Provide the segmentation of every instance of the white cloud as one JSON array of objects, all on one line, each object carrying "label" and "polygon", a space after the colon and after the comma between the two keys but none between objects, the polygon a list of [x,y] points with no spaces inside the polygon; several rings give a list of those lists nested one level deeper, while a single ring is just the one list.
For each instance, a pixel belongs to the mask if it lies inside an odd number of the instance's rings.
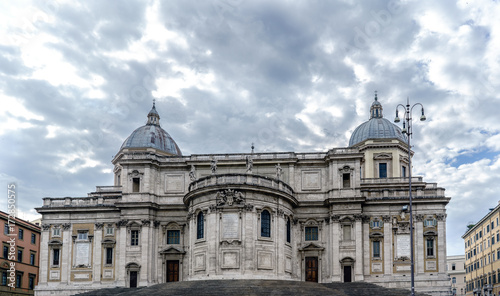
[{"label": "white cloud", "polygon": [[[153,98],[157,99],[163,126],[176,140],[182,150],[203,153],[248,151],[249,143],[255,141],[257,150],[312,151],[345,145],[355,127],[367,119],[374,91],[378,90],[385,117],[391,120],[397,103],[404,103],[407,97],[424,104],[429,121],[415,124],[415,172],[425,175],[425,180],[445,187],[452,199],[448,207],[448,252],[458,255],[463,249],[460,236],[464,229],[464,220],[479,220],[497,201],[500,145],[498,113],[500,101],[496,88],[500,75],[500,6],[493,1],[412,2],[403,1],[398,11],[376,2],[340,1],[334,4],[303,4],[277,1],[273,3],[237,1],[232,4],[188,1],[176,2],[128,2],[117,9],[113,2],[81,2],[60,1],[47,3],[22,1],[0,3],[0,139],[14,147],[2,145],[0,167],[7,168],[3,179],[14,179],[24,184],[30,195],[23,211],[40,204],[42,195],[84,195],[100,182],[110,173],[110,158],[133,129],[143,124]],[[389,12],[390,19],[385,23],[375,13]],[[357,29],[364,31],[366,40],[361,40]],[[135,98],[130,89],[142,91]]]}]

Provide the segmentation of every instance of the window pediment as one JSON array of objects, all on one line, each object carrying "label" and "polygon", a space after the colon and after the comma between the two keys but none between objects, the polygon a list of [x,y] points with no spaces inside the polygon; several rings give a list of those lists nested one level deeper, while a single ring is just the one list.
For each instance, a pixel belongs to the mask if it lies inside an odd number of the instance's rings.
[{"label": "window pediment", "polygon": [[374,232],[370,233],[369,237],[372,238],[382,238],[384,237],[383,233],[379,232]]},{"label": "window pediment", "polygon": [[50,240],[48,244],[52,246],[62,245],[62,241],[58,239],[52,239],[54,240]]},{"label": "window pediment", "polygon": [[392,154],[384,153],[378,153],[374,154],[374,159],[377,160],[387,160],[392,159]]},{"label": "window pediment", "polygon": [[140,266],[139,264],[134,262],[131,262],[125,265],[127,266],[124,266],[128,269],[139,269],[141,268],[141,264]]},{"label": "window pediment", "polygon": [[437,236],[437,233],[435,231],[429,230],[431,231],[427,231],[422,234],[425,236]]},{"label": "window pediment", "polygon": [[187,253],[183,250],[177,247],[171,246],[168,247],[163,249],[159,252],[159,253],[163,255],[175,254],[175,255],[179,254],[183,254]]},{"label": "window pediment", "polygon": [[318,245],[314,243],[310,243],[301,248],[299,248],[299,251],[323,251],[325,248]]}]

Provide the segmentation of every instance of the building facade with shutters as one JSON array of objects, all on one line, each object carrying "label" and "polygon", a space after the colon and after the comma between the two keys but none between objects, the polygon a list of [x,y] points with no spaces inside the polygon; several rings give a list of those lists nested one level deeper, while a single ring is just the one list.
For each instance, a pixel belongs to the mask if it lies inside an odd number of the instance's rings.
[{"label": "building facade with shutters", "polygon": [[500,203],[494,208],[490,209],[490,212],[474,225],[469,225],[469,230],[461,237],[464,239],[465,247],[466,295],[470,296],[475,295],[500,295],[500,228],[499,224],[500,214]]},{"label": "building facade with shutters", "polygon": [[[96,191],[83,198],[44,198],[43,205],[36,210],[43,215],[40,283],[36,295],[48,295],[55,291],[68,294],[106,287],[122,286],[126,287],[145,286],[172,281],[223,279],[275,279],[324,282],[366,281],[390,287],[410,288],[410,243],[409,214],[405,209],[408,204],[408,149],[405,135],[382,115],[382,106],[375,97],[368,121],[359,126],[353,133],[348,147],[313,153],[286,152],[260,153],[252,151],[244,154],[205,154],[183,155],[174,140],[159,124],[160,117],[154,105],[148,115],[147,124],[135,130],[125,141],[113,160],[115,180],[114,186],[98,186]],[[450,291],[446,270],[446,206],[450,199],[437,184],[424,182],[421,177],[413,177],[416,291],[445,296]]]},{"label": "building facade with shutters", "polygon": [[2,252],[0,260],[0,274],[1,278],[0,295],[8,296],[19,295],[33,295],[35,287],[39,279],[40,236],[41,232],[40,227],[22,219],[11,216],[7,213],[0,211],[0,226],[3,230],[0,234],[0,238],[2,245]]}]

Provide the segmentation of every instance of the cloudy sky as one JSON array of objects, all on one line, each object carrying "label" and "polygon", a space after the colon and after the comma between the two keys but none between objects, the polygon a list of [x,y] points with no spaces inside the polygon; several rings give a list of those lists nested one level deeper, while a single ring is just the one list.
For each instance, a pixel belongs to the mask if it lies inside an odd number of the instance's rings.
[{"label": "cloudy sky", "polygon": [[[438,183],[452,199],[448,207],[448,254],[463,254],[463,234],[467,224],[483,217],[500,200],[500,101],[497,84],[500,79],[500,4],[496,1],[290,1],[214,0],[200,1],[1,1],[0,9],[0,183],[17,182],[19,215],[27,220],[37,216],[34,207],[42,206],[42,197],[84,196],[98,185],[112,185],[112,158],[130,133],[145,122],[154,98],[161,117],[162,126],[176,141],[184,154],[249,152],[253,141],[257,151],[325,151],[334,147],[345,147],[354,128],[369,118],[368,111],[377,90],[387,119],[393,120],[396,105],[410,100],[424,104],[428,121],[414,124],[414,174],[424,176],[426,181]],[[0,202],[0,208],[6,210],[6,193]]]}]

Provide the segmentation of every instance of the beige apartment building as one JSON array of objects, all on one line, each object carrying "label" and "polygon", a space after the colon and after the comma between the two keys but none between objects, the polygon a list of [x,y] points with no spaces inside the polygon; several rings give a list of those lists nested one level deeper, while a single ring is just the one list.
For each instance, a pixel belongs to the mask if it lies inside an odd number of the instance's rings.
[{"label": "beige apartment building", "polygon": [[500,212],[500,203],[494,208],[478,222],[474,225],[468,225],[469,229],[462,237],[465,243],[465,255],[466,285],[467,295],[500,295],[500,228],[499,224]]},{"label": "beige apartment building", "polygon": [[[100,288],[148,286],[164,282],[221,279],[277,279],[326,283],[361,281],[376,283],[387,287],[410,288],[410,217],[407,211],[409,199],[408,173],[409,167],[407,139],[399,127],[383,117],[382,106],[376,96],[370,108],[370,118],[353,132],[348,147],[333,148],[322,152],[294,152],[290,151],[230,153],[183,155],[174,140],[160,125],[160,117],[154,104],[147,117],[147,124],[138,128],[125,140],[112,161],[115,177],[113,186],[100,186],[86,197],[44,198],[43,205],[36,210],[42,214],[42,238],[40,282],[36,289],[36,295],[69,295]],[[415,175],[412,180],[415,238],[415,283],[417,291],[435,295],[449,295],[449,283],[446,271],[446,206],[449,201],[444,189]]]},{"label": "beige apartment building", "polygon": [[457,255],[453,256],[447,256],[447,272],[450,278],[451,294],[453,296],[464,296],[466,293],[466,289],[465,285],[466,281],[465,272],[465,259],[464,255]]}]

